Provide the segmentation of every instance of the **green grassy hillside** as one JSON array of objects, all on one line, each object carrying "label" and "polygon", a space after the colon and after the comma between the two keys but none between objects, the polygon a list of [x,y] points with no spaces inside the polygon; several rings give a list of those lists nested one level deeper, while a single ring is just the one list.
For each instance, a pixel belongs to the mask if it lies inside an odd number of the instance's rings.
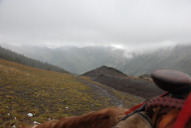
[{"label": "green grassy hillside", "polygon": [[[42,70],[30,67],[7,61],[0,59],[0,113],[0,127],[5,127],[6,125],[13,126],[20,123],[20,122],[30,124],[36,121],[41,123],[50,119],[57,119],[63,117],[74,115],[78,115],[86,112],[112,106],[114,105],[109,102],[110,99],[103,97],[99,97],[91,87],[79,81],[76,76],[68,74],[49,71]],[[130,101],[131,97],[128,97],[120,92],[114,93],[123,100]],[[139,98],[134,97],[134,105],[140,101]],[[133,103],[127,102],[128,105]]]}]

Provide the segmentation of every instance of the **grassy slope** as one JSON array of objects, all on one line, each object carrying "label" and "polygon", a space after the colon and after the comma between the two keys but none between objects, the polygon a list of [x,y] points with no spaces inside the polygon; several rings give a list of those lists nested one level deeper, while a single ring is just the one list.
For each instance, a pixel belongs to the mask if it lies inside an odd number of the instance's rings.
[{"label": "grassy slope", "polygon": [[[97,85],[97,86],[101,86],[100,87],[109,91],[115,95],[116,97],[122,101],[123,101],[124,107],[129,108],[130,108],[144,101],[145,99],[141,97],[136,96],[128,93],[123,93],[125,92],[118,91],[113,88],[110,87],[106,85],[104,85],[95,81],[92,81],[91,78],[82,76],[80,77],[83,78],[85,80]],[[110,100],[112,99],[107,99]]]},{"label": "grassy slope", "polygon": [[[17,124],[21,122],[27,123],[31,123],[35,121],[42,122],[46,121],[50,118],[55,119],[72,115],[77,115],[86,112],[99,109],[106,107],[113,106],[108,101],[108,99],[97,99],[94,94],[92,89],[86,85],[83,84],[78,81],[75,76],[68,74],[61,73],[42,70],[30,67],[7,61],[0,59],[0,101],[1,99],[0,106],[0,127],[5,127],[6,124],[10,124],[12,125]],[[33,113],[33,117],[30,117],[26,114]],[[117,96],[119,93],[121,98],[124,95],[117,92]]]}]

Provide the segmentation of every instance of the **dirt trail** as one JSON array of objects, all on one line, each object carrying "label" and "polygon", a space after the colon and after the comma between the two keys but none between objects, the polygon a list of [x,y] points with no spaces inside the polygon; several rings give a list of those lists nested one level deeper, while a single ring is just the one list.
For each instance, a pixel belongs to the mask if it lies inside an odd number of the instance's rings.
[{"label": "dirt trail", "polygon": [[92,89],[93,87],[93,89],[96,93],[97,94],[99,95],[97,96],[107,97],[105,98],[111,99],[109,101],[112,105],[117,106],[124,106],[124,102],[116,96],[113,92],[108,89],[104,88],[99,85],[94,84],[96,83],[92,83],[90,82],[85,80],[78,77],[77,80],[82,83],[91,87]]}]

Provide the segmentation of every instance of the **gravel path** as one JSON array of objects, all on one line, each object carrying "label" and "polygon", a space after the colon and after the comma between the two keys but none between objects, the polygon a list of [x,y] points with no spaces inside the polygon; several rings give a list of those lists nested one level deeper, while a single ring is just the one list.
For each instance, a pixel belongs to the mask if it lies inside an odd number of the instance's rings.
[{"label": "gravel path", "polygon": [[113,105],[118,106],[124,106],[124,104],[122,100],[121,100],[117,97],[116,96],[113,92],[108,89],[107,89],[95,84],[96,83],[92,83],[90,82],[85,80],[78,77],[77,80],[82,83],[91,87],[92,89],[93,87],[93,89],[96,93],[97,95],[98,93],[98,97],[99,96],[105,97],[111,100],[108,101]]}]

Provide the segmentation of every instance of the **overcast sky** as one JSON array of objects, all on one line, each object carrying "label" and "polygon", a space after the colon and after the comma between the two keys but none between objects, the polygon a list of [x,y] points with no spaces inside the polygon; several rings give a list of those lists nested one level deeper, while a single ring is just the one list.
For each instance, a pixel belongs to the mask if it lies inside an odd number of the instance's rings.
[{"label": "overcast sky", "polygon": [[0,0],[0,42],[3,43],[22,44],[45,45],[51,46],[72,45],[82,46],[89,45],[103,45],[105,46],[110,45],[118,47],[133,47],[137,46],[142,47],[168,45],[172,45],[178,43],[182,43],[186,42],[191,43],[191,0]]}]

